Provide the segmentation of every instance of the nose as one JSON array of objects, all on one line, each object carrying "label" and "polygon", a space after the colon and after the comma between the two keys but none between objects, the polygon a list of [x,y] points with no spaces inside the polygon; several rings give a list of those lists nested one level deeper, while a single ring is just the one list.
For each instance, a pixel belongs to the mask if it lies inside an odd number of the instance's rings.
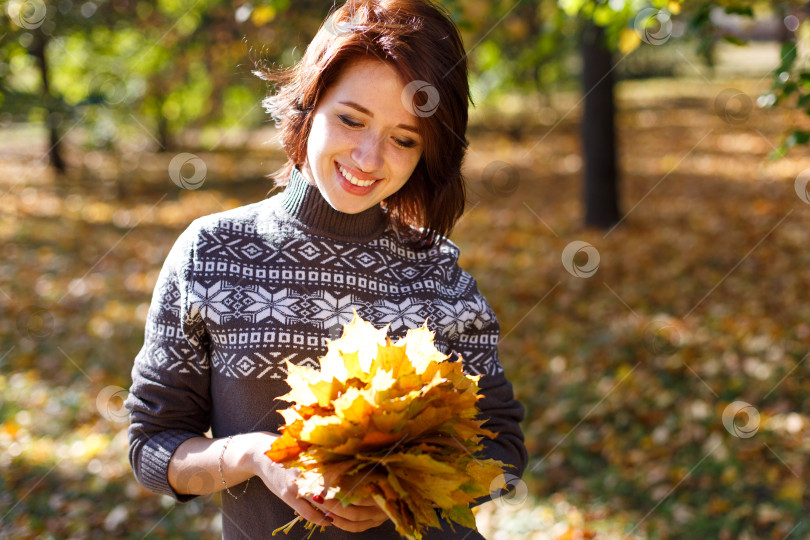
[{"label": "nose", "polygon": [[382,148],[383,138],[374,134],[368,133],[361,140],[351,153],[351,157],[363,172],[372,173],[381,169],[383,165],[383,150]]}]

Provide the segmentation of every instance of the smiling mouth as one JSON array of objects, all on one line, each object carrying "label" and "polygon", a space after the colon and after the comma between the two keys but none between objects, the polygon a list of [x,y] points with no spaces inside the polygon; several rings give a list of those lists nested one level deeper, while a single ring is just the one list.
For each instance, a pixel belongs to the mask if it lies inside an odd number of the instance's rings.
[{"label": "smiling mouth", "polygon": [[348,170],[338,163],[337,167],[341,174],[352,184],[359,187],[368,187],[380,179],[365,180],[361,180],[353,176]]}]

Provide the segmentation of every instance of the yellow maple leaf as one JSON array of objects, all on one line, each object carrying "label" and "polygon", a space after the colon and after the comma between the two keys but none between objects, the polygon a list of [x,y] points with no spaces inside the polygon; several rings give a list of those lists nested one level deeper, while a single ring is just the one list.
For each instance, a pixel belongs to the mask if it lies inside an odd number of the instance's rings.
[{"label": "yellow maple leaf", "polygon": [[377,329],[370,323],[361,318],[354,310],[354,319],[345,326],[341,338],[328,343],[328,349],[336,348],[342,354],[358,353],[357,359],[362,373],[368,373],[372,361],[377,354],[377,346],[386,344],[387,325],[383,328]]},{"label": "yellow maple leaf", "polygon": [[423,373],[429,364],[441,362],[450,357],[437,350],[434,344],[434,332],[430,331],[427,326],[427,320],[425,323],[422,327],[408,330],[405,338],[401,338],[400,342],[404,342],[407,356],[411,361],[415,369],[419,373]]},{"label": "yellow maple leaf", "polygon": [[349,422],[363,426],[367,426],[374,408],[365,395],[363,390],[355,388],[348,388],[344,393],[337,398],[333,400],[333,406],[337,417],[345,422]]}]

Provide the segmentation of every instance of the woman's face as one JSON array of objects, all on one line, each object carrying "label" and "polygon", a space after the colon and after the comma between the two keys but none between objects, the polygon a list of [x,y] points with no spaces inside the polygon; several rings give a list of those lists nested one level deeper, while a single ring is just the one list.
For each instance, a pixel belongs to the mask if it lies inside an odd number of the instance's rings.
[{"label": "woman's face", "polygon": [[336,81],[323,95],[313,114],[311,131],[307,143],[307,157],[302,169],[304,176],[315,185],[333,208],[344,213],[356,214],[376,205],[399,190],[409,179],[422,154],[422,140],[417,131],[417,118],[403,106],[402,94],[405,86],[396,70],[390,65],[374,59],[362,59],[349,64]]}]

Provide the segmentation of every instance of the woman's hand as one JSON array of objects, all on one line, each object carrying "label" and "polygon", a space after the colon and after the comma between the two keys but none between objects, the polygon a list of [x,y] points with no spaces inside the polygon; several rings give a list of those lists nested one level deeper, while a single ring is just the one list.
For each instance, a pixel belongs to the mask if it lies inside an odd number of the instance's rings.
[{"label": "woman's hand", "polygon": [[268,488],[272,492],[305,519],[317,525],[324,526],[332,525],[350,532],[360,532],[378,526],[388,519],[387,515],[382,511],[372,499],[368,498],[346,507],[334,499],[324,500],[322,496],[302,493],[295,482],[300,473],[299,469],[288,469],[268,458],[264,453],[278,436],[270,433],[257,433],[244,436],[242,449],[244,457],[253,473],[260,478]]},{"label": "woman's hand", "polygon": [[[226,448],[224,439],[212,439],[204,437],[194,437],[182,443],[175,452],[169,465],[169,483],[179,493],[204,494],[222,489],[221,482],[212,480],[220,476],[228,486],[235,486],[257,475],[267,488],[306,520],[320,526],[334,525],[341,529],[352,532],[359,532],[379,525],[387,519],[386,514],[370,499],[363,500],[344,508],[337,500],[324,500],[319,496],[300,492],[295,480],[300,474],[299,469],[289,469],[271,460],[264,454],[279,436],[269,432],[256,432],[233,436]],[[207,471],[212,481],[192,486],[184,478],[192,472],[198,476],[201,469]]]},{"label": "woman's hand", "polygon": [[339,528],[351,532],[361,532],[380,525],[389,518],[385,513],[372,499],[368,497],[353,504],[345,507],[338,501],[334,499],[324,500],[321,496],[315,495],[312,502],[327,518],[331,518],[334,525]]},{"label": "woman's hand", "polygon": [[255,475],[261,479],[268,489],[288,505],[300,516],[316,525],[327,527],[333,523],[317,508],[299,492],[295,479],[301,472],[297,469],[288,469],[273,461],[264,454],[278,436],[268,432],[262,432],[246,435],[241,450],[242,457],[240,466],[248,467]]}]

